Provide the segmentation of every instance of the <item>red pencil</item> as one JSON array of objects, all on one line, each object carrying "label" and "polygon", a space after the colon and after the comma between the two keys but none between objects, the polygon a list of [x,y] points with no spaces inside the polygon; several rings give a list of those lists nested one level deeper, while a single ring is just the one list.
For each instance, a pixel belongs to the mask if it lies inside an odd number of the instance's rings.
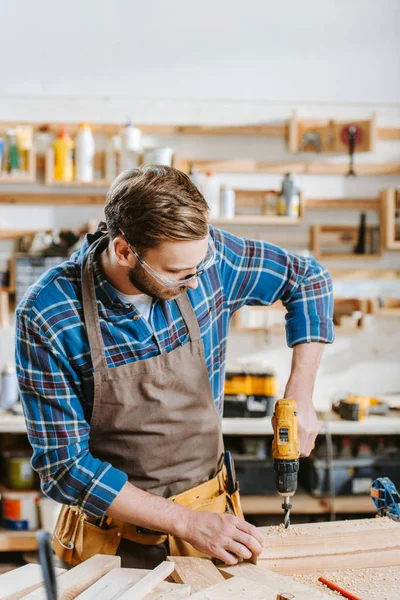
[{"label": "red pencil", "polygon": [[339,586],[323,577],[321,577],[317,580],[324,584],[331,589],[338,592],[350,600],[362,600],[361,598],[345,590]]}]

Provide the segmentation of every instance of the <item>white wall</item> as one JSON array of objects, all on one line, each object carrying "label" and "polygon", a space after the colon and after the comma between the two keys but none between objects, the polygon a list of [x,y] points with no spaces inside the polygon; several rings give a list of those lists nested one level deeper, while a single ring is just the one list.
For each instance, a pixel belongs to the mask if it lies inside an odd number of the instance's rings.
[{"label": "white wall", "polygon": [[397,0],[288,0],[279,3],[274,0],[204,0],[200,2],[181,0],[150,0],[143,2],[128,0],[70,0],[63,2],[21,0],[2,3],[0,45],[2,60],[1,88],[4,95],[100,96],[170,99],[269,100],[273,102],[362,103],[394,103],[400,100],[399,4]]}]

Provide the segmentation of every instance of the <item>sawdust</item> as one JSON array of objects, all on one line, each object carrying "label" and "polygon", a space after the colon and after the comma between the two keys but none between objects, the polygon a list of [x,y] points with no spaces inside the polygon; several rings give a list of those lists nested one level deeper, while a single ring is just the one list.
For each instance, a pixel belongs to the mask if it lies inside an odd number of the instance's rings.
[{"label": "sawdust", "polygon": [[[364,600],[400,600],[400,567],[394,567],[386,567],[363,569],[350,569],[345,571],[331,572],[323,575],[329,580],[335,583],[347,591],[359,596]],[[319,574],[306,573],[308,574],[291,574],[292,578],[297,581],[308,585],[316,589],[323,590],[326,595],[334,597],[343,597],[342,595],[328,588],[318,580]]]}]

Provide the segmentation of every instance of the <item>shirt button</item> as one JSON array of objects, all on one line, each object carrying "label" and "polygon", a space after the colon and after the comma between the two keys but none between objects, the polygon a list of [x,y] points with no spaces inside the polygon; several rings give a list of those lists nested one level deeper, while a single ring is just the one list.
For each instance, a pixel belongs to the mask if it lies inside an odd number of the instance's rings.
[{"label": "shirt button", "polygon": [[132,317],[134,321],[138,321],[140,319],[140,315],[135,315]]}]

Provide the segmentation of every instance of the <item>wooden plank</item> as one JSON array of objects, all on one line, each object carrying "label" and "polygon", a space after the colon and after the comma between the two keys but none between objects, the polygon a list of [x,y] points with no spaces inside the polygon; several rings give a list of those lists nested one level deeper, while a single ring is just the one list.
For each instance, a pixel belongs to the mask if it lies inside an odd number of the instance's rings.
[{"label": "wooden plank", "polygon": [[[96,555],[77,566],[59,576],[57,580],[57,600],[73,600],[92,585],[104,575],[113,569],[121,566],[121,558],[117,556],[101,555]],[[24,600],[46,600],[46,594],[44,588],[40,588],[27,595]]]},{"label": "wooden plank", "polygon": [[259,528],[265,539],[265,546],[261,555],[257,561],[260,566],[279,573],[311,572],[317,570],[323,571],[345,569],[351,564],[353,568],[400,565],[400,540],[398,524],[389,519],[383,518],[308,524],[290,527],[287,531],[282,527]]},{"label": "wooden plank", "polygon": [[276,600],[276,593],[261,585],[243,577],[236,576],[228,579],[223,582],[202,590],[190,596],[190,600],[272,600]]},{"label": "wooden plank", "polygon": [[120,600],[129,600],[133,598],[136,600],[141,600],[150,593],[174,571],[174,563],[166,561],[164,561],[155,568],[121,596],[119,596]]},{"label": "wooden plank", "polygon": [[157,586],[153,592],[145,596],[145,600],[179,600],[190,597],[190,585],[173,584],[165,582],[163,582]]},{"label": "wooden plank", "polygon": [[[151,572],[151,570],[145,569],[115,568],[110,571],[76,598],[79,600],[116,600],[125,592]],[[163,582],[156,587],[154,592],[150,596],[146,596],[146,600],[149,598],[156,599],[159,594],[161,599],[165,593],[167,599],[173,590],[177,598],[184,598],[190,595],[190,586],[172,584]]]},{"label": "wooden plank", "polygon": [[172,574],[174,581],[178,583],[185,583],[190,585],[191,592],[194,593],[215,584],[221,582],[224,578],[215,566],[209,559],[189,557],[168,556],[167,560],[172,561],[175,566],[174,572]]},{"label": "wooden plank", "polygon": [[102,194],[97,192],[94,194],[87,193],[87,191],[83,192],[76,191],[71,193],[47,193],[39,194],[35,193],[31,194],[27,193],[13,193],[9,192],[5,193],[0,192],[0,204],[29,205],[49,205],[53,206],[64,205],[96,205],[103,206],[105,203],[106,193]]},{"label": "wooden plank", "polygon": [[36,531],[13,531],[0,528],[0,552],[24,552],[35,551],[37,548]]},{"label": "wooden plank", "polygon": [[[35,590],[43,585],[43,574],[41,566],[37,564],[28,564],[21,567],[0,575],[0,600],[18,600],[24,596]],[[65,569],[56,568],[55,572],[57,576],[65,572]]]},{"label": "wooden plank", "polygon": [[285,576],[263,569],[252,564],[243,563],[230,567],[220,567],[221,572],[229,577],[234,577],[239,576],[250,580],[257,584],[263,585],[276,595],[288,593],[294,594],[295,600],[329,600],[330,597],[321,590],[316,589],[302,583],[295,581],[289,577]]}]

